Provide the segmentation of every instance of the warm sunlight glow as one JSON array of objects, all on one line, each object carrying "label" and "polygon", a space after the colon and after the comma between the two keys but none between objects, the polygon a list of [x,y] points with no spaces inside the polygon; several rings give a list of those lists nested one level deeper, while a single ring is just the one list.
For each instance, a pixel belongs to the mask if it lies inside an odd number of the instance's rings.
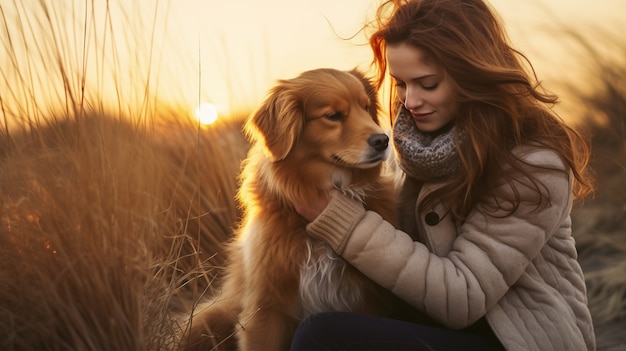
[{"label": "warm sunlight glow", "polygon": [[197,121],[204,125],[208,125],[212,124],[217,121],[218,117],[218,112],[216,106],[212,104],[208,103],[201,103],[199,107],[196,109],[195,114]]}]

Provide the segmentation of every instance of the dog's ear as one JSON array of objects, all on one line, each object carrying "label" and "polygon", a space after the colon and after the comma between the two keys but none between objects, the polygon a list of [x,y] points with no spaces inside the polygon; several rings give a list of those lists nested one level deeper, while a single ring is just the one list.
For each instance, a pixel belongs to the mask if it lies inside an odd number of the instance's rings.
[{"label": "dog's ear", "polygon": [[348,72],[355,76],[361,81],[370,100],[370,105],[369,112],[372,117],[377,124],[379,124],[378,114],[380,108],[378,99],[377,90],[373,81],[364,74],[361,70],[355,68]]},{"label": "dog's ear", "polygon": [[300,134],[304,126],[305,119],[301,100],[293,89],[289,87],[289,81],[279,81],[278,85],[273,88],[266,99],[261,105],[248,119],[244,127],[244,131],[249,138],[254,142],[260,142],[264,144],[265,148],[273,162],[284,159],[288,154],[297,141]]}]

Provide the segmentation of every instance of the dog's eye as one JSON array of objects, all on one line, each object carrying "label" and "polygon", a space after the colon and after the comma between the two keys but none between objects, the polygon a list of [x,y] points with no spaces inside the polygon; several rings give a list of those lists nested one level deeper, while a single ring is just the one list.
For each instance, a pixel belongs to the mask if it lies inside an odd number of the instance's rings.
[{"label": "dog's eye", "polygon": [[326,116],[327,119],[331,121],[340,121],[344,120],[344,116],[345,117],[342,113],[338,112],[334,112]]}]

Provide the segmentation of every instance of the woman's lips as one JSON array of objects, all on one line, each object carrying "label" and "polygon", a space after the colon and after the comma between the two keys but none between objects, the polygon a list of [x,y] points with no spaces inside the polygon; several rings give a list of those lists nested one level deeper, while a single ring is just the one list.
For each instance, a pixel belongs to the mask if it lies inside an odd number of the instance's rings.
[{"label": "woman's lips", "polygon": [[418,114],[414,113],[412,115],[414,120],[417,122],[423,121],[431,117],[434,113],[435,112],[430,112],[428,113],[422,113]]}]

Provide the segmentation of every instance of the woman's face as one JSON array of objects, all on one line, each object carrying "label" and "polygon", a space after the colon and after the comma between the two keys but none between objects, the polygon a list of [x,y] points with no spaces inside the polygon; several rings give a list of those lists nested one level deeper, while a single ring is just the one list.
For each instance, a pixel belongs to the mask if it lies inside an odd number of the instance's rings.
[{"label": "woman's face", "polygon": [[386,57],[390,74],[395,81],[398,96],[405,108],[411,112],[414,121],[418,129],[423,132],[435,132],[448,124],[456,117],[457,103],[454,96],[450,79],[439,66],[427,58],[423,50],[407,44],[402,43],[387,46]]}]

